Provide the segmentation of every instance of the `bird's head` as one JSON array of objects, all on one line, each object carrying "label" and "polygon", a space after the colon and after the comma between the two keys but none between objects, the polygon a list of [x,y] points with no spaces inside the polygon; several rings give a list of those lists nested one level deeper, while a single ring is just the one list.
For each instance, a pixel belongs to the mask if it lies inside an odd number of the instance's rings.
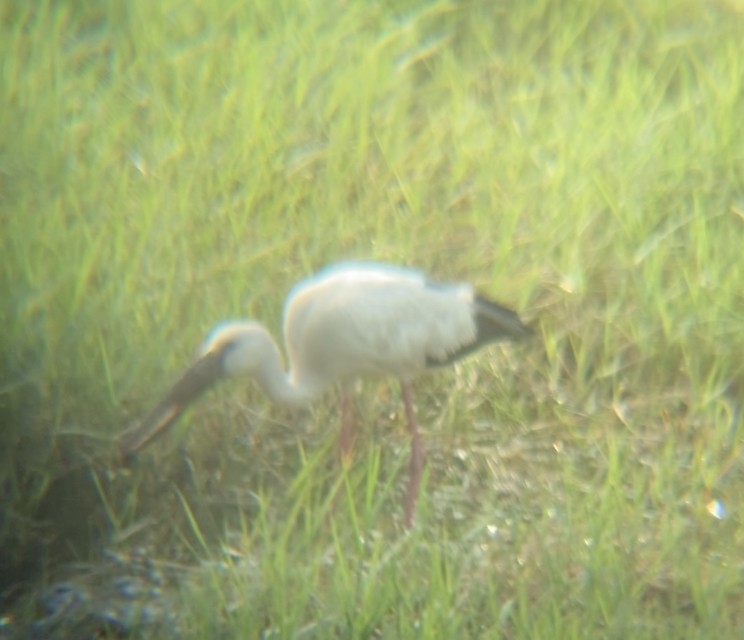
[{"label": "bird's head", "polygon": [[267,331],[258,323],[247,321],[231,321],[218,324],[211,330],[201,347],[199,358],[215,358],[219,364],[217,377],[231,377],[254,376],[261,370],[261,364],[274,355],[270,352],[275,350],[273,342]]},{"label": "bird's head", "polygon": [[273,355],[268,351],[277,350],[267,331],[257,323],[242,321],[221,323],[212,329],[201,347],[197,358],[154,408],[135,429],[125,433],[119,445],[124,459],[131,459],[136,452],[164,432],[171,426],[189,405],[220,379],[224,377],[254,376],[259,374],[262,364]]}]

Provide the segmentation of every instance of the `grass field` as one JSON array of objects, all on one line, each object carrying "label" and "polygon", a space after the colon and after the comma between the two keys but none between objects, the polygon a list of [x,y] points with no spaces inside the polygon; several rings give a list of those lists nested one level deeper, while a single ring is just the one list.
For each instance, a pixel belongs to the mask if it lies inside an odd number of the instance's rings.
[{"label": "grass field", "polygon": [[[0,10],[0,181],[2,340],[0,463],[2,608],[33,616],[33,593],[72,559],[94,562],[100,548],[140,547],[159,560],[195,568],[173,595],[181,638],[735,638],[744,633],[744,536],[741,402],[744,394],[744,275],[744,4],[736,0],[462,2],[145,2],[8,2]],[[352,258],[416,265],[443,279],[467,279],[535,324],[537,335],[530,343],[493,348],[415,385],[429,458],[416,527],[408,534],[401,527],[408,446],[398,389],[393,381],[367,381],[359,390],[361,424],[354,463],[342,473],[335,456],[336,404],[332,395],[303,417],[275,409],[253,387],[232,382],[211,393],[131,470],[117,460],[115,438],[145,413],[189,361],[210,325],[227,317],[256,317],[278,332],[284,296],[294,282],[329,262]]]}]

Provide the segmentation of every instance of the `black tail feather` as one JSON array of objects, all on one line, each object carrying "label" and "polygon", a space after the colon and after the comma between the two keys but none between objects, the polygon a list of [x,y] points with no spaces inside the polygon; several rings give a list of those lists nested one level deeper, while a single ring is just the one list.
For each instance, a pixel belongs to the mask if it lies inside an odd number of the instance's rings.
[{"label": "black tail feather", "polygon": [[517,340],[532,336],[534,331],[522,322],[515,311],[479,296],[475,300],[475,307],[477,330],[476,343],[483,344],[487,342],[502,340]]},{"label": "black tail feather", "polygon": [[445,366],[462,358],[474,351],[489,343],[510,340],[518,340],[528,338],[534,334],[534,330],[523,323],[516,312],[493,301],[477,296],[474,301],[476,332],[475,339],[454,352],[449,354],[445,360],[427,359],[427,366],[432,367]]}]

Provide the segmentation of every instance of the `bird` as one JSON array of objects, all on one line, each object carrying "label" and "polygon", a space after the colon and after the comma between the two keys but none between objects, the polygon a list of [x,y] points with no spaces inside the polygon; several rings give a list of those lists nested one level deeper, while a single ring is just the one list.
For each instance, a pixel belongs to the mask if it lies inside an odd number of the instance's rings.
[{"label": "bird", "polygon": [[342,456],[349,458],[353,442],[352,390],[355,379],[372,376],[393,376],[399,380],[411,444],[408,485],[404,508],[404,526],[409,530],[413,525],[425,455],[413,402],[411,382],[419,373],[451,364],[489,343],[527,338],[534,333],[514,311],[477,294],[471,284],[434,281],[417,269],[374,262],[346,262],[332,265],[297,283],[288,294],[283,311],[283,332],[289,367],[285,371],[280,350],[267,328],[251,320],[221,321],[209,332],[194,362],[135,428],[125,433],[119,444],[123,459],[130,461],[138,451],[168,429],[191,403],[222,378],[252,377],[273,403],[290,407],[306,407],[333,386],[341,385],[339,449]]}]

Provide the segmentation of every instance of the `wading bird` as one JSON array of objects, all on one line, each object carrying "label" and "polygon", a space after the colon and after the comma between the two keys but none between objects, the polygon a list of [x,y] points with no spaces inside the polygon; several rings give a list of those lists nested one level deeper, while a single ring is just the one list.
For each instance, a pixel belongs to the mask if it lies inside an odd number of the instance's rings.
[{"label": "wading bird", "polygon": [[199,357],[134,431],[124,435],[120,450],[126,459],[172,425],[185,408],[221,377],[252,376],[272,401],[281,405],[299,407],[307,405],[336,382],[342,387],[340,446],[342,456],[348,456],[352,445],[351,384],[356,377],[378,374],[399,378],[411,440],[411,451],[404,523],[408,529],[412,525],[422,472],[424,454],[413,404],[410,382],[415,375],[427,369],[449,364],[490,342],[528,337],[532,332],[513,311],[476,295],[470,285],[432,282],[422,272],[375,263],[346,263],[329,267],[297,284],[288,295],[284,311],[284,335],[290,370],[284,371],[279,349],[267,330],[258,323],[247,321],[226,322],[215,327],[204,342]]}]

